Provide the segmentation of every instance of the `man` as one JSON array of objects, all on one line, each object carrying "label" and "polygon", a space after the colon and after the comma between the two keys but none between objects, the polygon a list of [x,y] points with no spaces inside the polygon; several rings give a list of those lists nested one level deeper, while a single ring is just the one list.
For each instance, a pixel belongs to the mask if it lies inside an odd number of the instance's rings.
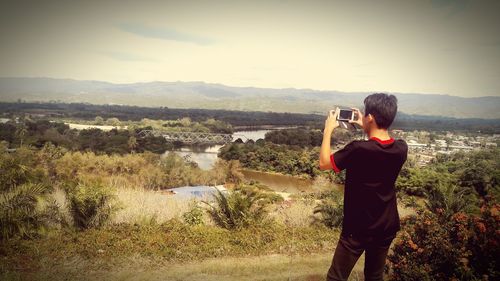
[{"label": "man", "polygon": [[347,280],[353,267],[361,254],[365,251],[365,263],[364,270],[365,280],[383,280],[383,274],[387,254],[392,241],[400,229],[400,224],[395,191],[395,181],[407,157],[407,144],[402,140],[395,140],[389,136],[388,129],[396,116],[397,108],[397,100],[395,96],[381,93],[375,93],[364,99],[365,111],[363,115],[359,109],[353,108],[356,119],[348,122],[360,126],[368,136],[369,140],[352,141],[342,149],[332,154],[330,142],[332,133],[339,125],[337,118],[340,109],[330,111],[326,121],[320,155],[320,169],[324,170],[331,169],[338,173],[345,168],[346,174],[344,197],[344,215],[341,233],[326,280]]}]

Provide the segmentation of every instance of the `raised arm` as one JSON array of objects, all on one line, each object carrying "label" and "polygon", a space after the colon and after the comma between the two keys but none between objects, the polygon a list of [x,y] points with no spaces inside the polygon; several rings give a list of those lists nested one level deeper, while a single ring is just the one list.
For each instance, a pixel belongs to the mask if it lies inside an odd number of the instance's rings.
[{"label": "raised arm", "polygon": [[325,122],[325,127],[323,133],[323,138],[320,153],[319,165],[321,170],[333,169],[330,159],[331,151],[331,137],[333,130],[339,126],[339,124],[337,120],[337,116],[339,112],[339,108],[337,106],[336,110],[330,110],[327,118]]}]

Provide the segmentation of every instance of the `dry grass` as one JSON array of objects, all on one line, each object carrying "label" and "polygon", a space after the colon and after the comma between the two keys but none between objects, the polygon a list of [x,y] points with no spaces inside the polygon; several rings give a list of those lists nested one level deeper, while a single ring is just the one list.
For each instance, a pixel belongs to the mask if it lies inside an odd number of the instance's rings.
[{"label": "dry grass", "polygon": [[72,224],[72,218],[69,209],[69,205],[65,192],[60,188],[58,187],[57,186],[51,194],[51,196],[59,207],[59,211],[62,219],[69,224]]},{"label": "dry grass", "polygon": [[271,211],[270,216],[280,222],[290,226],[309,226],[313,221],[312,214],[313,216],[313,210],[316,204],[313,202],[297,199],[299,200],[293,200],[285,201],[275,207],[275,209]]},{"label": "dry grass", "polygon": [[153,220],[157,223],[162,223],[173,218],[181,218],[183,213],[189,211],[193,200],[176,197],[162,193],[141,188],[132,189],[130,188],[119,188],[116,193],[119,209],[113,218],[111,223],[144,223]]},{"label": "dry grass", "polygon": [[[113,204],[117,209],[110,223],[124,223],[139,224],[162,223],[174,218],[182,219],[182,215],[191,209],[194,204],[199,204],[199,201],[192,199],[173,197],[175,196],[142,188],[116,188],[116,196]],[[56,187],[52,195],[59,207],[61,214],[67,222],[71,222],[71,218],[67,199],[64,191]],[[208,215],[205,220],[209,225]]]}]

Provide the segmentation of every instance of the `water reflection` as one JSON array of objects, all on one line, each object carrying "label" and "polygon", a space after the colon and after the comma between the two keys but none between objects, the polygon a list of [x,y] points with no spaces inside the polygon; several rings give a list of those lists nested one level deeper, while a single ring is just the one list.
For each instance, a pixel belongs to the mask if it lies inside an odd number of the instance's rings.
[{"label": "water reflection", "polygon": [[[177,150],[174,150],[175,153],[182,157],[189,157],[190,160],[197,163],[200,168],[204,170],[208,170],[212,168],[213,164],[217,161],[217,154],[222,145],[215,145],[213,146],[209,146],[205,148],[201,149],[199,147],[193,148],[195,147],[183,147]],[[167,155],[170,151],[165,152]]]},{"label": "water reflection", "polygon": [[241,171],[247,180],[252,180],[257,181],[267,186],[275,191],[280,192],[292,193],[309,192],[312,190],[313,181],[309,179],[300,179],[296,177],[286,175],[274,174],[263,172],[244,169]]}]

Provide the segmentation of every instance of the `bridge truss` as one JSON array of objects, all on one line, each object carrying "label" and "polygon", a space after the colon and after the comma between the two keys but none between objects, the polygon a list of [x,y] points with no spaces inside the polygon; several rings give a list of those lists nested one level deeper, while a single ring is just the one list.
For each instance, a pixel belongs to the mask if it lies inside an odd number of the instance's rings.
[{"label": "bridge truss", "polygon": [[218,134],[212,133],[190,132],[171,132],[151,130],[141,130],[138,135],[141,136],[161,136],[165,138],[169,142],[181,142],[185,144],[223,144],[232,142],[233,138],[232,134]]}]

